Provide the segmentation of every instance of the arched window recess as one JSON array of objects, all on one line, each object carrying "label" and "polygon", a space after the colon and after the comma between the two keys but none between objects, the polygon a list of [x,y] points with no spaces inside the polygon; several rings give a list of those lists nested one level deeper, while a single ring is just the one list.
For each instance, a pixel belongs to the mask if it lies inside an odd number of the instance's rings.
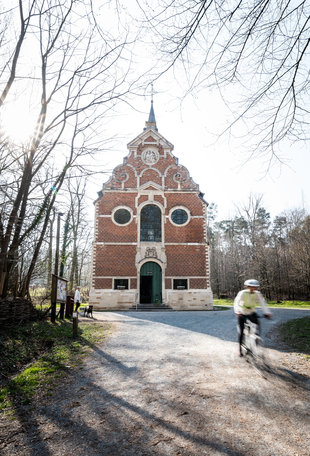
[{"label": "arched window recess", "polygon": [[147,204],[142,208],[140,216],[140,242],[161,242],[162,236],[162,216],[160,208],[156,205],[152,204]]}]

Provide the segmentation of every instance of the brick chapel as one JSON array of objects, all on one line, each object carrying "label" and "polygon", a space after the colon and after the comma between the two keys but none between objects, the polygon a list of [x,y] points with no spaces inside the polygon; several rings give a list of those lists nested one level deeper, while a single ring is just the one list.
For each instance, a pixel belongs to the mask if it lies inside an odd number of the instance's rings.
[{"label": "brick chapel", "polygon": [[121,310],[146,306],[150,304],[157,306],[167,306],[176,310],[204,310],[212,308],[212,294],[210,285],[209,248],[207,236],[207,204],[198,186],[192,179],[187,169],[178,163],[178,159],[172,154],[174,146],[158,132],[152,100],[149,117],[142,132],[128,144],[128,155],[124,158],[123,163],[114,169],[111,177],[103,186],[95,203],[95,236],[93,248],[93,260],[92,283],[90,294],[90,303],[97,309],[113,309]]}]

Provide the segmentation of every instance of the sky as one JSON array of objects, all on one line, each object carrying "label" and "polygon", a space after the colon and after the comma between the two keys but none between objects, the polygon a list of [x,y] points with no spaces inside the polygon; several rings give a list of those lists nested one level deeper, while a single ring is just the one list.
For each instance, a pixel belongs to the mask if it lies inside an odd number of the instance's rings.
[{"label": "sky", "polygon": [[[293,145],[282,145],[280,150],[282,161],[275,161],[269,166],[269,156],[259,156],[251,158],[250,152],[241,139],[231,137],[227,134],[219,137],[225,109],[216,93],[211,93],[206,90],[201,92],[198,100],[188,97],[180,101],[171,91],[164,89],[154,94],[154,107],[158,131],[174,145],[174,155],[179,159],[179,163],[185,166],[193,179],[199,186],[207,203],[216,203],[218,212],[217,219],[221,220],[233,217],[239,207],[246,205],[250,195],[263,195],[262,204],[273,218],[286,210],[302,208],[310,212],[310,155],[306,144],[302,141]],[[103,171],[111,170],[122,162],[128,151],[127,144],[142,132],[149,114],[151,95],[148,94],[144,97],[133,98],[131,106],[127,105],[117,107],[117,115],[109,122],[109,133],[115,135],[117,140],[110,150],[103,153],[100,160]],[[95,200],[102,184],[109,176],[104,175],[93,179],[87,195]],[[168,85],[167,81],[160,84],[166,88]]]},{"label": "sky", "polygon": [[[154,82],[154,109],[159,132],[174,145],[174,154],[188,170],[192,178],[199,186],[206,201],[217,205],[217,219],[221,220],[233,217],[239,208],[247,204],[251,194],[255,196],[263,195],[262,204],[273,218],[287,210],[299,208],[310,212],[310,155],[309,146],[304,140],[297,141],[293,144],[283,141],[277,150],[280,160],[271,160],[270,150],[264,156],[255,151],[255,137],[248,134],[244,125],[234,129],[234,136],[228,133],[222,134],[232,118],[232,105],[228,105],[227,100],[238,99],[240,86],[229,87],[220,94],[216,87],[212,90],[201,87],[196,92],[185,95],[188,85],[190,68],[184,69],[176,66]],[[116,139],[112,147],[98,158],[98,163],[106,173],[121,163],[128,152],[127,144],[142,132],[150,110],[151,88],[146,85],[145,96],[132,96],[130,102],[117,105],[115,113],[103,130]],[[145,28],[141,41],[136,40],[134,52],[134,66],[138,74],[155,66],[158,56],[151,45],[152,33]],[[134,35],[133,25],[141,13],[135,0],[129,0],[122,5],[124,25],[131,13],[132,17],[130,29]],[[88,186],[88,197],[93,200],[97,198],[97,192],[108,177],[103,174],[101,182],[97,175]],[[118,18],[110,10],[111,16],[99,8],[97,17],[102,19],[112,28],[119,27]],[[150,77],[146,75],[145,82],[150,81]]]}]

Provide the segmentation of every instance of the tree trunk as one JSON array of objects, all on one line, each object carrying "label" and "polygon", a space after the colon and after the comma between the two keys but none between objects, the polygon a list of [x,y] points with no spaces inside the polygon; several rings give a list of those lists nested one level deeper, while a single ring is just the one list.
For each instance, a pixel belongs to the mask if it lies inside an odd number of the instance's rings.
[{"label": "tree trunk", "polygon": [[60,263],[59,276],[62,277],[64,276],[64,270],[66,262],[66,253],[68,245],[68,241],[70,225],[70,211],[68,211],[64,227],[64,231],[62,248],[60,258]]},{"label": "tree trunk", "polygon": [[53,227],[55,219],[55,212],[53,209],[53,217],[49,222],[50,226],[49,231],[49,238],[48,251],[48,255],[47,280],[47,290],[51,290],[52,277],[53,257]]},{"label": "tree trunk", "polygon": [[[32,160],[30,157],[26,163],[24,170],[20,187],[15,199],[8,223],[6,231],[1,243],[0,264],[0,271],[1,275],[0,284],[0,297],[6,297],[8,288],[9,274],[11,266],[8,255],[11,236],[15,225],[17,224],[16,231],[21,229],[25,216],[23,210],[21,212],[21,218],[17,219],[18,212],[21,203],[25,201],[27,198],[31,181],[32,164]],[[18,245],[13,245],[12,254],[18,247]]]}]

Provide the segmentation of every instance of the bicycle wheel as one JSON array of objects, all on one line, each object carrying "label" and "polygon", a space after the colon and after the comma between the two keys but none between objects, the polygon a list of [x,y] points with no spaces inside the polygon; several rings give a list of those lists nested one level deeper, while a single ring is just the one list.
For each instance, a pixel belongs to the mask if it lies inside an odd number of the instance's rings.
[{"label": "bicycle wheel", "polygon": [[253,354],[253,360],[257,368],[262,370],[266,368],[266,360],[264,343],[262,339],[258,336],[255,339],[252,350]]}]

